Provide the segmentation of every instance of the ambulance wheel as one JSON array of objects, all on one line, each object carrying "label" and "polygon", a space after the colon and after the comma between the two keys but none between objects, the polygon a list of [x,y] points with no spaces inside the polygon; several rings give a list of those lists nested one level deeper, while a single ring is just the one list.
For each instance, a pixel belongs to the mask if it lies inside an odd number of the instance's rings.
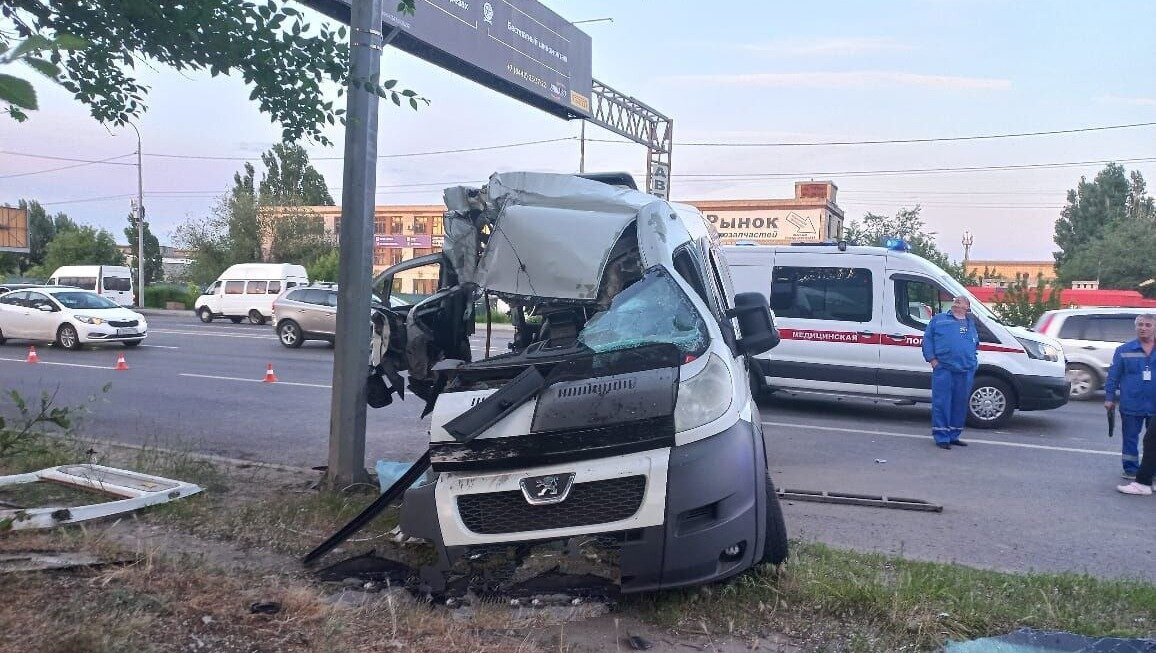
[{"label": "ambulance wheel", "polygon": [[975,378],[968,404],[967,425],[974,428],[992,429],[1001,427],[1010,419],[1015,409],[1015,398],[1014,393],[1010,386],[1001,379],[991,376],[979,376]]},{"label": "ambulance wheel", "polygon": [[781,564],[786,560],[788,553],[788,543],[785,522],[777,495],[768,470],[766,478],[766,531],[762,563],[776,565]]}]

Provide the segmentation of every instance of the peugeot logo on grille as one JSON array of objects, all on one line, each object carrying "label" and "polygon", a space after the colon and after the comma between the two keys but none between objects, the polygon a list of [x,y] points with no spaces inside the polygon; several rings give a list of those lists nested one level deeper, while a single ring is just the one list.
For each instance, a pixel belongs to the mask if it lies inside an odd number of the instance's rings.
[{"label": "peugeot logo on grille", "polygon": [[526,501],[532,505],[543,505],[559,503],[567,498],[572,487],[575,474],[571,473],[527,477],[520,481],[521,490]]}]

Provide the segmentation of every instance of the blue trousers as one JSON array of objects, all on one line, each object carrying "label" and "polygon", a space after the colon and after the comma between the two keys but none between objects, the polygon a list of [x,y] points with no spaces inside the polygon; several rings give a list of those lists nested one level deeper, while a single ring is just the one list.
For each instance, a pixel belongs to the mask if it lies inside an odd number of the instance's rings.
[{"label": "blue trousers", "polygon": [[1139,440],[1141,432],[1148,421],[1153,419],[1153,416],[1141,415],[1122,414],[1122,465],[1125,473],[1136,475],[1140,465]]},{"label": "blue trousers", "polygon": [[968,408],[968,404],[975,372],[974,370],[963,371],[949,370],[939,364],[932,372],[932,434],[936,443],[948,443],[959,440],[965,424]]}]

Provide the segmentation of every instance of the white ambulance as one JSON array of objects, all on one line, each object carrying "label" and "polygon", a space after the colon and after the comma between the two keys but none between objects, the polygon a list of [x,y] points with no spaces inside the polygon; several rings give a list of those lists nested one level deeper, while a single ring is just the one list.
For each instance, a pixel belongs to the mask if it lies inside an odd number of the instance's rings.
[{"label": "white ambulance", "polygon": [[946,272],[897,243],[895,248],[848,246],[842,243],[773,246],[739,245],[724,248],[736,292],[758,292],[768,297],[782,341],[774,350],[756,357],[751,380],[757,391],[825,394],[909,402],[930,402],[931,369],[922,355],[922,335],[931,316],[949,309],[954,296],[968,295],[981,338],[978,369],[969,402],[968,426],[994,429],[1006,423],[1016,409],[1026,411],[1052,409],[1064,405],[1070,395],[1061,343],[1049,337],[1001,323],[993,313]]}]

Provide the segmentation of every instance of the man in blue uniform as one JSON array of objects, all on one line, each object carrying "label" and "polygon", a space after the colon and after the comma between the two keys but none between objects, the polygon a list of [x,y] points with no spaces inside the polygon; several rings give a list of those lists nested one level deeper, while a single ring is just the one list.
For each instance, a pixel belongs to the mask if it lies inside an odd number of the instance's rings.
[{"label": "man in blue uniform", "polygon": [[932,317],[925,331],[922,345],[923,355],[932,367],[932,433],[936,446],[949,451],[952,445],[967,446],[960,438],[964,427],[968,409],[968,402],[975,373],[978,364],[977,355],[979,336],[976,324],[969,314],[970,302],[966,296],[954,297],[951,309]]},{"label": "man in blue uniform", "polygon": [[1143,314],[1136,317],[1135,323],[1137,338],[1121,345],[1116,349],[1104,388],[1106,397],[1105,406],[1108,410],[1114,410],[1118,400],[1122,421],[1122,452],[1123,478],[1134,479],[1139,467],[1139,435],[1145,424],[1156,416],[1156,384],[1153,380],[1153,375],[1156,371],[1156,356],[1154,350],[1154,339],[1156,335],[1156,314]]}]

